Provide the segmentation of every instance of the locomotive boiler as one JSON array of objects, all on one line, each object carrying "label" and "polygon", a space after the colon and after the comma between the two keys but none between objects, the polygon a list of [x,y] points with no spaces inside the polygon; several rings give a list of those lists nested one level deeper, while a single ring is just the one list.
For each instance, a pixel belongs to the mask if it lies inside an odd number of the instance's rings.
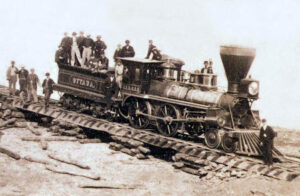
[{"label": "locomotive boiler", "polygon": [[[255,49],[235,46],[220,46],[220,53],[228,82],[228,87],[227,91],[219,91],[217,85],[217,75],[197,73],[190,74],[188,78],[183,79],[182,61],[171,59],[167,59],[160,61],[132,58],[120,58],[124,68],[122,88],[120,90],[121,98],[112,97],[112,100],[108,100],[106,95],[107,89],[106,77],[113,77],[113,70],[104,71],[101,73],[93,73],[89,70],[78,67],[72,67],[68,65],[59,65],[59,79],[55,89],[65,94],[62,97],[62,102],[64,106],[75,107],[88,110],[95,116],[105,116],[111,119],[119,115],[128,120],[131,126],[140,129],[145,129],[149,127],[155,127],[162,134],[166,136],[174,136],[180,131],[188,134],[192,136],[197,136],[204,135],[206,145],[211,148],[217,148],[221,145],[226,152],[234,152],[236,149],[236,144],[240,133],[258,129],[258,112],[251,109],[253,101],[257,100],[259,95],[259,82],[247,76],[256,53]],[[109,101],[114,102],[109,112],[105,112]]]}]

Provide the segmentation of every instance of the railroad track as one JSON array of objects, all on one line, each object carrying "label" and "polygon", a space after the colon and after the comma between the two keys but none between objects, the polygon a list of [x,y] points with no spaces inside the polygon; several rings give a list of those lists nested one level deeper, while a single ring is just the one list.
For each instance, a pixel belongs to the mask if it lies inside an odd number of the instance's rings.
[{"label": "railroad track", "polygon": [[[171,149],[179,154],[184,155],[183,159],[188,159],[189,162],[196,162],[200,160],[207,160],[207,161],[228,166],[232,168],[236,168],[241,170],[255,172],[265,176],[283,180],[291,180],[300,175],[300,164],[286,159],[282,159],[282,163],[276,163],[273,168],[269,168],[263,164],[260,160],[231,153],[226,153],[220,150],[215,149],[211,149],[200,143],[196,143],[175,138],[166,137],[147,130],[137,130],[125,124],[111,122],[80,113],[63,109],[55,104],[53,104],[48,108],[46,110],[42,103],[30,104],[24,108],[23,102],[16,96],[12,102],[12,105],[22,111],[30,112],[55,119],[67,122],[96,131],[105,132],[113,136],[117,136],[131,139],[139,141],[149,145],[164,149]],[[0,94],[2,98],[8,98],[8,91],[6,86],[0,86]]]}]

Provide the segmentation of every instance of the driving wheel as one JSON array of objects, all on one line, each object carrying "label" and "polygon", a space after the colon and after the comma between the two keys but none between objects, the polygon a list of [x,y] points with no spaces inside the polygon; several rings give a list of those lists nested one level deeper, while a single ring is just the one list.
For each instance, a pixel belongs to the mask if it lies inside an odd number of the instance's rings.
[{"label": "driving wheel", "polygon": [[169,136],[174,136],[177,132],[181,125],[181,123],[175,120],[180,118],[180,112],[178,108],[173,105],[168,104],[164,104],[159,107],[156,113],[156,116],[161,118],[157,119],[156,120],[156,125],[158,129],[158,130],[162,135]]}]

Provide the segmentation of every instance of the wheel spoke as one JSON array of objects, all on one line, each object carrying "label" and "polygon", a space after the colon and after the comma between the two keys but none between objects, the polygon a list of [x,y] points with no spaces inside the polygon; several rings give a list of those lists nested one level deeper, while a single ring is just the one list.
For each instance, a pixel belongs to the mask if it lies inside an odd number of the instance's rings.
[{"label": "wheel spoke", "polygon": [[165,116],[169,115],[168,114],[167,105],[164,107],[165,111]]},{"label": "wheel spoke", "polygon": [[169,134],[171,133],[170,125],[167,125],[167,129]]}]

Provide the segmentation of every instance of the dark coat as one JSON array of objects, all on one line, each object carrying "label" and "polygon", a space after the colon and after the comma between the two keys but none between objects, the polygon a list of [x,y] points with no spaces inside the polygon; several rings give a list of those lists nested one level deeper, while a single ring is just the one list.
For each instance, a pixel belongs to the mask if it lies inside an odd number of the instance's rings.
[{"label": "dark coat", "polygon": [[50,77],[47,83],[47,79],[44,79],[43,84],[42,82],[43,92],[45,95],[47,89],[48,91],[49,89],[49,93],[52,94],[53,92],[53,86],[55,83]]},{"label": "dark coat", "polygon": [[83,42],[85,38],[84,36],[78,36],[76,39],[77,45],[81,52],[82,52],[83,48]]},{"label": "dark coat", "polygon": [[64,37],[61,42],[59,46],[60,47],[61,47],[65,50],[70,50],[72,45],[72,38],[68,36],[66,37]]},{"label": "dark coat", "polygon": [[146,58],[147,60],[150,56],[153,49],[154,47],[155,49],[155,46],[151,44],[152,45],[149,45],[147,54]]},{"label": "dark coat", "polygon": [[100,58],[100,55],[104,53],[104,51],[107,47],[104,41],[100,40],[98,40],[94,42],[94,54],[96,58]]},{"label": "dark coat", "polygon": [[265,131],[263,128],[264,127],[261,127],[259,137],[262,142],[266,144],[272,145],[273,147],[273,140],[276,136],[276,134],[272,128],[273,127],[267,126]]},{"label": "dark coat", "polygon": [[128,46],[127,48],[127,46],[123,46],[123,47],[121,51],[121,57],[134,57],[135,56],[135,52],[133,47],[132,46]]},{"label": "dark coat", "polygon": [[158,49],[154,48],[152,50],[153,57],[152,55],[152,60],[161,60],[162,59],[162,55],[160,53]]},{"label": "dark coat", "polygon": [[108,69],[109,63],[109,59],[106,57],[102,58],[101,56],[100,59],[99,59],[101,63],[100,69]]},{"label": "dark coat", "polygon": [[26,81],[27,82],[28,77],[29,73],[28,70],[24,69],[25,70],[20,69],[18,72],[19,77],[19,81]]},{"label": "dark coat", "polygon": [[85,47],[89,47],[94,48],[94,42],[92,38],[84,38],[82,45]]},{"label": "dark coat", "polygon": [[61,49],[58,49],[55,54],[55,62],[58,64],[68,64],[68,53]]},{"label": "dark coat", "polygon": [[201,70],[201,73],[206,73],[204,72],[208,73],[208,68],[203,67]]},{"label": "dark coat", "polygon": [[113,55],[114,61],[116,61],[118,57],[121,57],[122,53],[122,49],[116,49],[114,53],[114,57]]},{"label": "dark coat", "polygon": [[261,148],[263,155],[263,159],[265,164],[269,165],[273,164],[273,140],[276,135],[276,134],[270,126],[267,126],[265,131],[263,128],[263,126],[260,130],[259,138],[262,143],[262,150]]},{"label": "dark coat", "polygon": [[209,74],[213,74],[213,70],[212,67],[208,67],[208,72]]}]

